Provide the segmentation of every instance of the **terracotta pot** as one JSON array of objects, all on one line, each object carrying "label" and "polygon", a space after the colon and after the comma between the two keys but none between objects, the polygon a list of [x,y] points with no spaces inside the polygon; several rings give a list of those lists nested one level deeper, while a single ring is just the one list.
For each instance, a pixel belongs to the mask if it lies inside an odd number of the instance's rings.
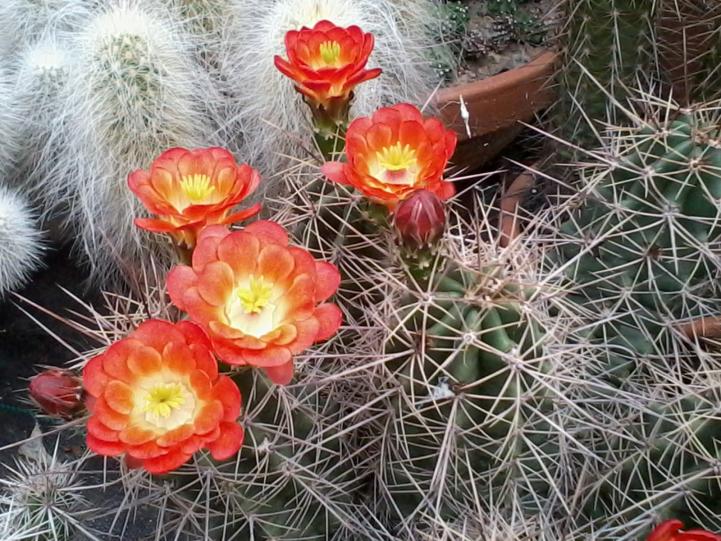
[{"label": "terracotta pot", "polygon": [[[550,105],[556,99],[551,79],[555,73],[556,53],[547,51],[526,64],[480,81],[444,88],[436,93],[435,102],[443,121],[458,133],[459,144],[453,159],[454,165],[468,169],[476,169],[494,157],[518,135],[523,127],[520,122],[530,122],[536,113]],[[469,114],[467,127],[461,115],[461,97]]]}]

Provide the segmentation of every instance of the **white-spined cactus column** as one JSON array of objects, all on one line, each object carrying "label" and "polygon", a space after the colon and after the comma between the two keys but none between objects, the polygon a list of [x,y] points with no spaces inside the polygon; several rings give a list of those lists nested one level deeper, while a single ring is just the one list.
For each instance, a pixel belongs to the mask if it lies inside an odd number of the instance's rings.
[{"label": "white-spined cactus column", "polygon": [[205,107],[205,102],[212,93],[206,72],[198,65],[174,18],[167,12],[142,2],[114,1],[92,19],[72,44],[76,60],[73,67],[73,85],[68,85],[65,104],[67,117],[65,124],[69,150],[63,161],[65,183],[55,189],[61,196],[66,188],[72,201],[72,222],[78,229],[80,248],[87,256],[94,276],[106,278],[129,272],[150,247],[160,252],[165,246],[141,233],[133,224],[134,217],[140,213],[140,207],[127,185],[127,175],[135,169],[148,167],[156,156],[169,147],[198,147],[212,144],[215,130]]},{"label": "white-spined cactus column", "polygon": [[0,56],[6,56],[21,52],[25,46],[35,41],[46,32],[48,28],[64,29],[80,23],[90,11],[100,4],[102,0],[1,0],[0,5]]},{"label": "white-spined cactus column", "polygon": [[4,65],[0,64],[0,133],[2,133],[2,144],[0,144],[0,179],[7,179],[14,166],[15,156],[18,150],[18,145],[19,139],[14,129],[17,124],[17,116],[11,104],[12,100],[12,85],[9,71]]},{"label": "white-spined cactus column", "polygon": [[43,197],[45,187],[63,185],[63,179],[59,177],[58,161],[66,146],[62,131],[63,110],[61,103],[64,89],[68,79],[71,54],[64,45],[54,37],[47,37],[29,46],[18,58],[15,83],[11,93],[10,106],[14,114],[11,129],[18,143],[14,152],[14,182],[42,200],[48,210],[57,209],[58,201]]},{"label": "white-spined cactus column", "polygon": [[[231,97],[231,112],[226,116],[234,120],[225,126],[232,133],[240,131],[251,134],[243,151],[254,158],[261,169],[273,170],[282,154],[301,157],[303,141],[309,147],[310,125],[307,109],[290,81],[277,70],[273,63],[274,54],[285,57],[284,36],[290,30],[311,27],[321,20],[329,20],[339,26],[356,25],[375,36],[375,47],[367,66],[383,68],[383,76],[357,87],[352,116],[368,115],[381,105],[406,101],[423,104],[437,83],[423,51],[433,39],[428,31],[433,24],[417,24],[425,13],[431,19],[434,5],[433,0],[412,0],[420,8],[413,22],[402,19],[401,0],[231,0],[233,18],[229,20],[224,38],[222,71],[228,82],[228,92]],[[408,31],[412,27],[419,30],[415,32]]]},{"label": "white-spined cactus column", "polygon": [[40,232],[37,226],[38,220],[25,201],[17,194],[0,184],[0,298],[6,293],[22,286],[28,279],[30,275],[40,264],[43,247]]}]

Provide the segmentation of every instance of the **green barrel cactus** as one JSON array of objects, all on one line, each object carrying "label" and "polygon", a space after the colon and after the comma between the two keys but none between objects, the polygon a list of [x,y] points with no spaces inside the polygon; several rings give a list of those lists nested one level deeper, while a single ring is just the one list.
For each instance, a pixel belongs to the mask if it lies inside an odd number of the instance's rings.
[{"label": "green barrel cactus", "polygon": [[420,522],[443,523],[461,519],[459,510],[477,505],[495,506],[520,520],[529,515],[541,519],[551,509],[559,474],[562,432],[550,428],[556,411],[552,399],[559,384],[555,379],[557,357],[549,356],[546,347],[550,335],[546,331],[533,289],[513,279],[503,266],[487,266],[474,270],[451,262],[448,269],[431,279],[429,288],[421,287],[395,298],[385,350],[387,372],[382,385],[391,390],[375,489],[377,498],[396,534],[411,540]]},{"label": "green barrel cactus", "polygon": [[644,539],[651,527],[662,519],[677,518],[688,524],[718,530],[719,465],[718,452],[721,435],[717,378],[718,354],[707,350],[702,339],[683,329],[692,321],[720,314],[719,259],[721,252],[721,152],[718,110],[712,103],[682,110],[666,103],[645,117],[630,117],[631,126],[616,128],[594,154],[595,164],[582,168],[580,193],[572,197],[551,251],[555,269],[566,277],[568,308],[576,311],[582,321],[575,340],[588,348],[589,356],[582,373],[587,393],[580,401],[597,423],[584,437],[589,453],[580,461],[583,481],[575,498],[583,512],[577,522],[579,535],[603,539]]},{"label": "green barrel cactus", "polygon": [[582,175],[581,205],[561,227],[557,256],[571,281],[571,294],[596,320],[592,334],[608,346],[608,372],[622,379],[633,371],[638,355],[661,357],[673,349],[674,323],[715,313],[714,298],[718,298],[719,257],[721,249],[721,213],[718,204],[721,193],[721,152],[717,114],[701,108],[696,111],[666,111],[662,117],[619,132],[600,153],[601,165],[588,168]]},{"label": "green barrel cactus", "polygon": [[614,438],[604,450],[605,467],[593,477],[591,485],[583,488],[582,500],[585,517],[582,530],[587,535],[594,530],[597,539],[644,539],[653,525],[663,520],[678,519],[684,522],[688,528],[701,527],[716,531],[721,530],[721,474],[719,470],[721,430],[721,404],[717,384],[711,384],[713,388],[700,391],[674,389],[672,393],[663,393],[625,419],[628,430],[624,437]]}]

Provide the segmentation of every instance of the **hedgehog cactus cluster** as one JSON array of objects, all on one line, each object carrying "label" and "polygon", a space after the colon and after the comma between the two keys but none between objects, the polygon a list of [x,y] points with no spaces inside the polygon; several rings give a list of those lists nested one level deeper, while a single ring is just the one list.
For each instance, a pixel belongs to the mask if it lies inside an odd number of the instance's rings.
[{"label": "hedgehog cactus cluster", "polygon": [[[635,94],[632,87],[662,77],[656,24],[669,5],[637,0],[585,0],[568,3],[559,108],[571,149],[587,155],[555,198],[509,234],[503,222],[507,207],[492,186],[462,189],[446,172],[458,139],[432,112],[413,104],[416,52],[404,50],[403,32],[428,28],[426,2],[299,0],[158,1],[90,7],[92,22],[66,43],[77,18],[50,17],[61,31],[41,43],[42,56],[26,55],[14,96],[29,118],[12,167],[41,202],[46,177],[54,198],[67,200],[100,271],[135,272],[144,297],[107,294],[105,309],[77,315],[71,325],[98,343],[68,370],[48,369],[31,381],[30,397],[45,414],[68,421],[60,437],[72,439],[82,426],[88,454],[61,464],[43,488],[26,479],[52,464],[18,467],[22,479],[0,500],[3,516],[63,539],[98,527],[95,520],[114,516],[104,536],[128,536],[124,526],[149,514],[155,539],[362,540],[583,540],[716,541],[721,538],[718,448],[721,432],[719,377],[721,218],[721,104],[708,102],[677,106],[663,84]],[[14,286],[37,255],[21,242],[24,207],[4,223],[0,196],[0,231],[11,247],[0,263],[0,291]],[[97,485],[98,459],[106,482],[117,485],[124,503],[108,512],[62,490]],[[493,1],[489,9],[514,11],[517,2]],[[142,249],[167,265],[144,261]],[[75,61],[88,69],[73,78]],[[538,166],[549,180],[555,167]],[[280,131],[294,135],[274,144]]]}]

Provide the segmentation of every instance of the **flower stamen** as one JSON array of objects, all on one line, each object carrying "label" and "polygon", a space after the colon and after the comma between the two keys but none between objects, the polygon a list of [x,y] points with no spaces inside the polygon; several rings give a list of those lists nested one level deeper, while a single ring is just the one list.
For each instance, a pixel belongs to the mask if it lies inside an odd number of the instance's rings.
[{"label": "flower stamen", "polygon": [[173,411],[183,406],[186,400],[186,393],[183,387],[180,383],[168,383],[155,386],[149,390],[145,399],[145,403],[141,407],[141,412],[146,414],[146,418],[150,420],[158,421],[169,417]]},{"label": "flower stamen", "polygon": [[341,51],[341,47],[339,43],[335,41],[327,41],[320,44],[319,49],[320,55],[325,67],[336,67],[340,64]]},{"label": "flower stamen", "polygon": [[237,294],[244,312],[247,314],[256,314],[261,312],[269,302],[272,294],[272,285],[267,282],[262,278],[253,276],[250,280],[248,287],[238,289]]},{"label": "flower stamen", "polygon": [[198,203],[206,201],[211,194],[215,191],[215,186],[212,185],[210,177],[208,175],[200,174],[191,174],[182,177],[180,182],[181,188],[189,200],[194,203]]},{"label": "flower stamen", "polygon": [[377,158],[380,165],[385,169],[389,171],[401,171],[409,169],[416,165],[417,161],[416,152],[409,144],[403,145],[398,141],[396,144],[382,148],[377,154]]}]

